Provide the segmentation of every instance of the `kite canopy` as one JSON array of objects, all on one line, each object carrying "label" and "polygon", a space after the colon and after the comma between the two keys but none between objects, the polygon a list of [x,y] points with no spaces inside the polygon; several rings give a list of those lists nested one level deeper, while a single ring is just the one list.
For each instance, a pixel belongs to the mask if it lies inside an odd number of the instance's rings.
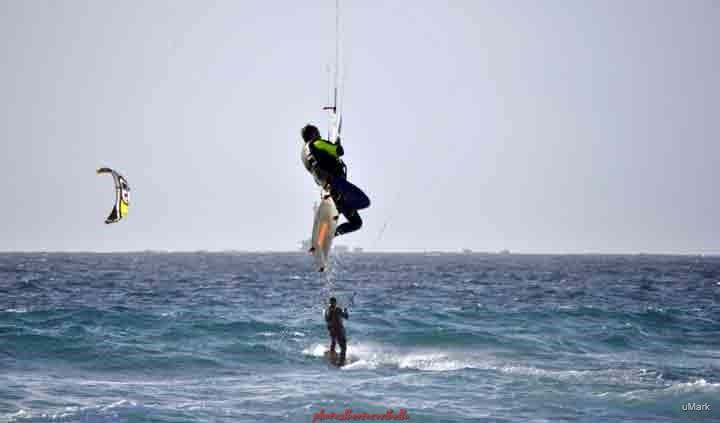
[{"label": "kite canopy", "polygon": [[115,198],[115,203],[109,215],[105,221],[106,224],[114,223],[119,221],[127,215],[129,208],[129,193],[130,189],[126,179],[124,177],[114,170],[109,168],[104,167],[97,169],[97,174],[103,174],[108,173],[112,175],[114,182],[116,195]]}]

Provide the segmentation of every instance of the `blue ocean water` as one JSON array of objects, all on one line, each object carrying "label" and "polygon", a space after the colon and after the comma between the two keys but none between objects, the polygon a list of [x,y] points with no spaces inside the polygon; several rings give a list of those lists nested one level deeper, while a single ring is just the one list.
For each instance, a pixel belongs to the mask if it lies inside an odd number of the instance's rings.
[{"label": "blue ocean water", "polygon": [[[720,421],[720,257],[362,254],[337,256],[330,274],[314,274],[310,257],[300,254],[10,254],[0,255],[0,422],[310,422],[321,413],[406,411],[410,422],[642,422]],[[351,364],[341,369],[330,367],[321,356],[329,341],[322,318],[323,306],[331,293],[350,306],[347,327]]]}]

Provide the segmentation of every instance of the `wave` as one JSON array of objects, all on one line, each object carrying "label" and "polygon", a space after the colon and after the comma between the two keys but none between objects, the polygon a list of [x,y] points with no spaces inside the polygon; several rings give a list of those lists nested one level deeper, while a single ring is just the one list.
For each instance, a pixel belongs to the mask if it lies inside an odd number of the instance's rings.
[{"label": "wave", "polygon": [[11,413],[3,417],[9,422],[57,422],[61,423],[82,421],[84,423],[102,423],[124,421],[145,421],[148,417],[153,416],[153,421],[173,421],[172,419],[158,418],[157,411],[140,403],[127,399],[123,399],[104,405],[78,406],[68,406],[56,409],[37,411],[22,409],[14,413]]},{"label": "wave", "polygon": [[[488,371],[500,374],[528,377],[541,377],[559,380],[592,383],[621,383],[633,380],[639,383],[653,382],[662,377],[657,371],[644,368],[635,369],[631,368],[602,369],[598,368],[578,369],[541,367],[529,365],[526,361],[503,359],[486,352],[455,350],[425,349],[407,349],[385,346],[369,343],[348,344],[348,355],[354,363],[343,369],[376,369],[382,367],[393,367],[398,369],[434,372],[449,372],[466,369]],[[328,344],[314,344],[302,350],[303,355],[322,358]]]},{"label": "wave", "polygon": [[[717,398],[720,391],[720,383],[709,382],[703,378],[694,378],[680,382],[675,382],[670,384],[664,383],[659,386],[646,387],[639,389],[628,390],[623,392],[605,392],[597,396],[606,397],[614,397],[620,400],[654,403],[665,401],[669,401],[673,403],[681,403],[686,401],[703,402],[714,402]],[[720,415],[717,410],[713,410],[716,416]]]}]

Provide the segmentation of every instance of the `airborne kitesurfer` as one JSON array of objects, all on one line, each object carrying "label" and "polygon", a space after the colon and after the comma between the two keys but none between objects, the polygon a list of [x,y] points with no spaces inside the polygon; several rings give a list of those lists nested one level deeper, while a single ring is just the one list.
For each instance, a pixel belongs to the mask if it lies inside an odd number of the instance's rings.
[{"label": "airborne kitesurfer", "polygon": [[303,159],[306,168],[314,177],[316,182],[324,189],[328,190],[339,212],[345,216],[347,221],[337,227],[335,236],[352,232],[361,228],[362,220],[357,210],[347,207],[343,198],[343,193],[333,188],[335,178],[346,180],[347,168],[340,157],[344,155],[344,149],[339,138],[335,143],[322,139],[318,128],[313,125],[309,124],[302,128],[301,135],[309,150],[309,157]]}]

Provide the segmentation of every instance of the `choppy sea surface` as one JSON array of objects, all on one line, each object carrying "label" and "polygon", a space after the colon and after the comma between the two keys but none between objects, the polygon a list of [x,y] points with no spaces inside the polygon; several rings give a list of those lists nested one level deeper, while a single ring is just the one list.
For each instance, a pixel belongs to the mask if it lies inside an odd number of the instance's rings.
[{"label": "choppy sea surface", "polygon": [[[338,255],[329,274],[314,273],[310,257],[300,254],[4,254],[0,255],[0,422],[302,422],[321,421],[318,413],[400,413],[402,408],[411,422],[633,422],[720,421],[720,258],[659,256],[562,256],[376,254]],[[351,364],[339,369],[330,366],[321,356],[329,343],[321,312],[331,293],[350,308],[347,326]]]}]

